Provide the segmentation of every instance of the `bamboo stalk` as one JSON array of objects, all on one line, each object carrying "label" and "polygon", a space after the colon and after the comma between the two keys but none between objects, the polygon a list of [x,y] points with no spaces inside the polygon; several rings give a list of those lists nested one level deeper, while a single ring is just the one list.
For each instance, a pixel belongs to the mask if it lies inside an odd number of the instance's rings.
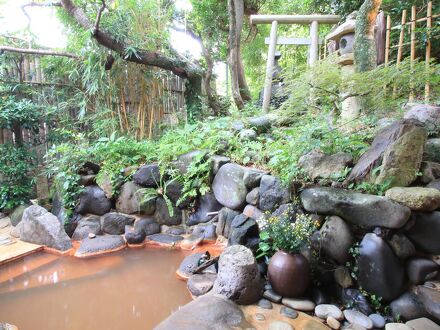
[{"label": "bamboo stalk", "polygon": [[400,32],[398,48],[397,61],[397,67],[400,63],[402,58],[402,49],[404,38],[405,23],[406,21],[407,11],[405,8],[402,13],[402,28]]},{"label": "bamboo stalk", "polygon": [[387,19],[386,32],[386,36],[385,55],[385,66],[388,66],[389,62],[390,43],[390,37],[391,29],[390,31],[391,25],[391,18],[388,14]]},{"label": "bamboo stalk", "polygon": [[[425,58],[427,69],[429,69],[431,56],[431,39],[432,17],[432,1],[430,1],[427,6],[427,36],[426,51]],[[429,82],[426,82],[425,87],[425,102],[429,104],[430,92],[430,87]]]},{"label": "bamboo stalk", "polygon": [[[416,6],[412,6],[411,11],[411,45],[410,58],[411,70],[413,70],[414,66],[414,62],[416,58],[415,39],[416,19]],[[411,103],[414,99],[414,95],[413,82],[414,81],[410,80],[410,91],[409,100]]]},{"label": "bamboo stalk", "polygon": [[[419,23],[427,21],[429,17],[425,17],[416,20],[416,23]],[[401,24],[399,25],[398,25],[391,27],[391,30],[401,29],[399,28],[403,25]],[[435,14],[437,15],[431,15],[431,20],[434,19],[435,19],[440,17],[440,14]],[[408,22],[404,24],[407,25],[411,25],[411,22]]]}]

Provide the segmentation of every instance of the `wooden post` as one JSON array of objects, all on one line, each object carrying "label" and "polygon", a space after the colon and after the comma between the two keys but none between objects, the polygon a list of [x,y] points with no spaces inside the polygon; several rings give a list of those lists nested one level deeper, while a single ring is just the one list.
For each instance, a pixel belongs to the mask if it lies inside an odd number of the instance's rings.
[{"label": "wooden post", "polygon": [[[432,18],[432,2],[431,0],[428,4],[427,9],[427,34],[426,53],[425,57],[427,69],[429,69],[430,64],[431,52],[431,38]],[[429,104],[430,90],[430,86],[428,81],[425,85],[425,102]]]},{"label": "wooden post", "polygon": [[390,43],[391,24],[391,18],[388,14],[387,18],[386,33],[385,56],[385,66],[388,66],[389,62]]},{"label": "wooden post", "polygon": [[401,25],[401,29],[399,39],[398,49],[397,60],[396,65],[398,66],[400,64],[402,57],[402,50],[404,38],[404,32],[406,20],[407,12],[406,10],[403,10],[402,15]]},{"label": "wooden post", "polygon": [[319,41],[318,26],[318,22],[313,20],[310,26],[310,36],[311,42],[309,52],[310,50],[309,57],[309,65],[311,65],[318,60],[318,53]]},{"label": "wooden post", "polygon": [[375,38],[377,57],[377,65],[383,64],[385,62],[386,34],[386,22],[385,17],[383,11],[380,11],[376,19],[376,25],[377,29],[375,33]]},{"label": "wooden post", "polygon": [[[410,43],[411,47],[410,54],[410,59],[411,69],[413,69],[415,58],[416,60],[416,52],[415,45],[416,41],[415,39],[416,19],[416,6],[412,6],[411,11],[411,39]],[[410,93],[409,100],[411,103],[414,99],[413,83],[410,80]]]},{"label": "wooden post", "polygon": [[265,83],[263,101],[263,112],[266,113],[269,111],[272,86],[272,80],[274,61],[277,39],[277,28],[278,24],[277,20],[272,22],[270,37],[270,42],[267,61]]}]

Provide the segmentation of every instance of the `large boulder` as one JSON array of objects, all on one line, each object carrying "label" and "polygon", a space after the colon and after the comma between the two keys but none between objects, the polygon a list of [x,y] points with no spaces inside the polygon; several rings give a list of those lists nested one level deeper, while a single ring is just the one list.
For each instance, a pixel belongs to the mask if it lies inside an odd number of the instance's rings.
[{"label": "large boulder", "polygon": [[147,218],[142,218],[136,221],[134,225],[134,228],[136,232],[143,231],[145,234],[147,236],[155,234],[160,233],[160,224],[156,222],[154,218],[149,218],[145,217]]},{"label": "large boulder", "polygon": [[196,159],[206,158],[207,152],[205,151],[199,150],[195,150],[181,155],[177,157],[177,160],[173,162],[174,167],[182,174],[186,174],[193,161],[198,160]]},{"label": "large boulder", "polygon": [[87,186],[84,191],[80,194],[79,203],[75,209],[76,213],[83,214],[89,213],[97,215],[102,215],[110,211],[111,207],[111,202],[105,195],[103,190],[97,186]]},{"label": "large boulder", "polygon": [[288,189],[283,186],[281,181],[279,178],[269,175],[263,175],[261,179],[260,186],[260,190],[259,209],[263,211],[269,211],[274,209],[281,204],[288,203],[290,197],[290,193]]},{"label": "large boulder", "polygon": [[438,274],[439,265],[435,262],[429,259],[423,258],[414,258],[409,260],[407,264],[407,274],[410,281],[414,284],[422,284],[426,281],[434,278]]},{"label": "large boulder", "polygon": [[395,319],[400,318],[404,320],[404,321],[427,316],[428,314],[419,298],[415,293],[411,292],[406,292],[400,296],[396,299],[391,302],[390,307],[392,315]]},{"label": "large boulder", "polygon": [[351,166],[353,159],[351,155],[346,153],[341,152],[331,155],[327,155],[321,152],[316,151],[312,151],[300,157],[298,164],[307,174],[311,180],[320,179],[334,179],[342,175],[347,167]]},{"label": "large boulder", "polygon": [[348,224],[344,222],[344,220],[337,216],[332,216],[326,221],[320,230],[318,236],[319,242],[318,246],[322,249],[325,254],[329,256],[340,264],[345,264],[350,257],[349,252],[350,247],[352,246],[355,240],[350,228]]},{"label": "large boulder", "polygon": [[72,246],[71,241],[64,229],[56,217],[45,209],[37,205],[33,205],[24,210],[22,221],[20,222],[19,231],[20,239],[26,242],[43,245],[52,248],[63,251],[69,250]]},{"label": "large boulder", "polygon": [[217,236],[223,235],[224,237],[228,238],[230,234],[231,230],[231,225],[234,218],[240,214],[238,211],[233,210],[226,207],[224,207],[219,211],[218,216],[218,221],[216,231]]},{"label": "large boulder", "polygon": [[138,213],[150,215],[154,214],[156,201],[153,199],[144,202],[144,194],[141,186],[131,181],[124,184],[121,188],[121,190],[116,202],[116,210],[121,213],[129,214],[133,214]]},{"label": "large boulder", "polygon": [[130,226],[126,226],[124,236],[127,243],[135,245],[143,243],[146,237],[145,231],[142,230],[138,228],[137,229]]},{"label": "large boulder", "polygon": [[123,237],[119,235],[106,235],[104,236],[98,236],[94,238],[86,238],[82,241],[80,246],[75,253],[75,257],[85,257],[107,253],[117,251],[126,247],[126,243]]},{"label": "large boulder", "polygon": [[380,237],[372,233],[366,234],[361,242],[359,250],[358,265],[359,270],[358,275],[358,282],[361,287],[368,292],[377,296],[382,297],[384,301],[390,301],[399,296],[402,292],[404,288],[405,271],[399,260],[385,241]]},{"label": "large boulder", "polygon": [[75,240],[82,240],[86,238],[90,234],[99,235],[102,233],[101,229],[101,225],[100,218],[101,217],[92,215],[90,216],[84,217],[79,220],[76,227],[74,233],[73,231],[72,239]]},{"label": "large boulder", "polygon": [[129,226],[133,225],[135,219],[122,213],[112,212],[108,213],[101,217],[101,225],[103,232],[113,235],[122,235],[125,231],[125,226]]},{"label": "large boulder", "polygon": [[213,181],[212,188],[216,199],[223,205],[231,209],[243,209],[248,191],[243,179],[245,171],[241,166],[233,163],[228,163],[220,168]]},{"label": "large boulder", "polygon": [[[422,124],[416,120],[400,120],[381,129],[376,136],[371,146],[361,157],[344,183],[354,182],[369,181],[379,183],[384,183],[385,181],[393,186],[406,186],[416,178],[416,174],[420,167],[424,146],[426,139],[426,131]],[[377,180],[374,174],[379,166],[383,166]]]},{"label": "large boulder", "polygon": [[430,212],[435,210],[440,207],[440,192],[436,189],[432,188],[414,187],[395,187],[386,191],[385,196],[388,198],[408,207],[413,211]]},{"label": "large boulder", "polygon": [[199,198],[197,207],[197,211],[189,216],[187,223],[190,226],[202,223],[205,223],[213,219],[215,215],[210,213],[218,211],[224,206],[218,202],[214,195],[210,193],[206,193],[205,195]]},{"label": "large boulder", "polygon": [[404,116],[405,119],[415,119],[423,123],[426,127],[430,133],[438,133],[440,130],[440,107],[438,106],[423,104],[408,104],[407,107],[406,112]]},{"label": "large boulder", "polygon": [[434,138],[432,139],[428,139],[426,143],[425,148],[423,159],[426,161],[436,162],[440,162],[440,138]]},{"label": "large boulder", "polygon": [[220,256],[218,264],[218,275],[211,292],[223,295],[223,296],[240,304],[249,304],[256,303],[262,296],[264,283],[258,270],[256,259],[253,255],[251,250],[241,245],[234,245],[226,248]]},{"label": "large boulder", "polygon": [[432,213],[418,213],[414,215],[415,220],[413,226],[406,232],[406,236],[412,241],[416,248],[426,253],[435,254],[440,254],[440,212],[434,212]]},{"label": "large boulder", "polygon": [[257,223],[254,219],[248,218],[245,214],[241,214],[236,216],[231,224],[231,230],[228,241],[229,245],[235,245],[237,244],[245,246],[255,251],[258,247],[259,239],[259,229]]},{"label": "large boulder", "polygon": [[418,285],[416,291],[418,295],[420,300],[431,317],[432,317],[438,322],[440,322],[440,291],[438,287],[433,288],[425,286]]},{"label": "large boulder", "polygon": [[233,302],[220,295],[213,295],[209,294],[200,297],[179,309],[157,326],[154,330],[212,330],[229,330],[238,329],[244,319],[244,315],[238,306]]},{"label": "large boulder", "polygon": [[133,180],[135,183],[145,187],[158,187],[158,186],[160,182],[160,170],[158,164],[147,164],[149,165],[144,165],[139,168],[133,176]]},{"label": "large boulder", "polygon": [[250,167],[244,167],[244,173],[243,180],[248,190],[251,190],[255,188],[260,186],[260,183],[263,176],[269,174],[267,173],[269,172]]},{"label": "large boulder", "polygon": [[174,205],[168,205],[164,198],[156,198],[156,204],[154,216],[158,223],[162,225],[172,226],[173,225],[178,225],[182,223],[182,211]]},{"label": "large boulder", "polygon": [[385,197],[358,193],[335,188],[320,187],[316,188],[305,189],[300,195],[303,206],[306,211],[316,213],[327,215],[335,215],[339,216],[349,223],[366,228],[372,228],[377,226],[389,228],[400,228],[404,226],[410,217],[411,212],[409,208],[399,204]]}]

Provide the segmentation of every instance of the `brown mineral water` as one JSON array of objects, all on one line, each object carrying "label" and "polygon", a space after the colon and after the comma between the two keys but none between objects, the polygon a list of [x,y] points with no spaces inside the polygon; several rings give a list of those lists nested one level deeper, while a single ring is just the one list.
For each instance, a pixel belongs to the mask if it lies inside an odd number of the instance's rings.
[{"label": "brown mineral water", "polygon": [[151,329],[174,311],[191,300],[185,282],[178,280],[175,275],[175,271],[185,256],[185,252],[160,249],[130,249],[104,256],[85,259],[79,259],[72,257],[58,257],[44,253],[38,253],[0,267],[0,321],[14,324],[21,330],[55,330],[70,329],[74,330]]}]

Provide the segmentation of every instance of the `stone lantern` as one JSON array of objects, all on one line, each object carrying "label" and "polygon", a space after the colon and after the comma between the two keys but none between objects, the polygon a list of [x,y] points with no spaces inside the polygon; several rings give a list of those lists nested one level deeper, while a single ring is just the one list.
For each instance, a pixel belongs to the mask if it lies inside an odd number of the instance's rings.
[{"label": "stone lantern", "polygon": [[[348,18],[345,22],[337,27],[326,36],[327,40],[329,40],[329,52],[338,52],[339,58],[338,56],[337,63],[341,66],[342,76],[354,73],[355,69],[354,64],[354,50],[355,28],[356,23],[355,18]],[[360,114],[361,108],[361,103],[359,97],[348,97],[341,102],[341,117],[342,121],[348,121],[354,119]],[[351,91],[341,91],[341,96],[342,98]]]}]

